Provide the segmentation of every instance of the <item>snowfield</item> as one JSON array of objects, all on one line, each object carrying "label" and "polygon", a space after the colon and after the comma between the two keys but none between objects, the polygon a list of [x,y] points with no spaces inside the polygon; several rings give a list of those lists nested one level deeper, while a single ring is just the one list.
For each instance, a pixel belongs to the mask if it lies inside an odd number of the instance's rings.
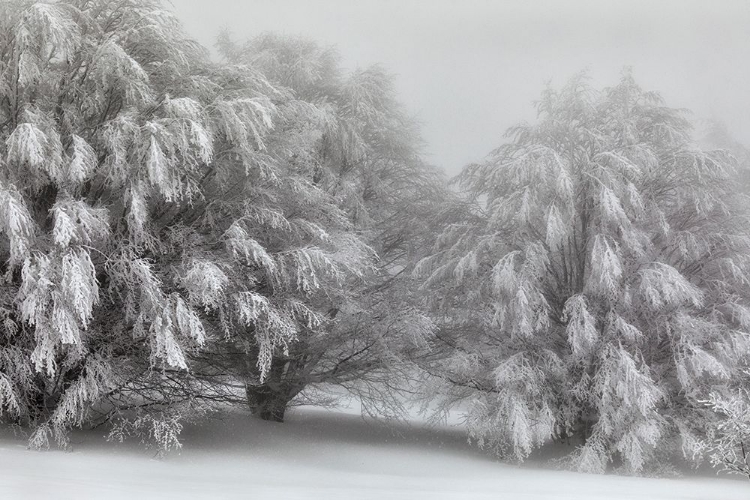
[{"label": "snowfield", "polygon": [[23,439],[7,435],[0,439],[0,500],[54,499],[58,500],[109,499],[279,499],[418,499],[628,500],[747,500],[750,496],[748,481],[712,478],[655,479],[590,475],[501,464],[467,444],[461,428],[427,428],[421,425],[388,427],[367,421],[350,413],[338,413],[315,408],[303,408],[290,413],[286,424],[267,423],[237,412],[205,427],[187,426],[182,436],[183,449],[159,460],[133,442],[122,444],[104,442],[101,430],[74,434],[74,451],[28,452]]}]

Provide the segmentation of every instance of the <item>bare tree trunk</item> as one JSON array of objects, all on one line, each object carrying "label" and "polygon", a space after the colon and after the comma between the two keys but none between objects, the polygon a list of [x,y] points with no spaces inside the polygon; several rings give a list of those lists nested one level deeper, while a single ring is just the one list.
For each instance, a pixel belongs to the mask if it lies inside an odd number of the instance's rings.
[{"label": "bare tree trunk", "polygon": [[284,422],[285,413],[290,401],[304,388],[305,383],[300,378],[300,364],[293,361],[278,358],[273,360],[265,380],[261,384],[255,385],[247,384],[246,389],[246,397],[248,405],[253,413],[265,421]]},{"label": "bare tree trunk", "polygon": [[291,399],[287,391],[281,390],[274,390],[267,385],[253,386],[247,385],[246,390],[247,403],[252,412],[258,416],[263,420],[277,422],[283,422],[288,404]]}]

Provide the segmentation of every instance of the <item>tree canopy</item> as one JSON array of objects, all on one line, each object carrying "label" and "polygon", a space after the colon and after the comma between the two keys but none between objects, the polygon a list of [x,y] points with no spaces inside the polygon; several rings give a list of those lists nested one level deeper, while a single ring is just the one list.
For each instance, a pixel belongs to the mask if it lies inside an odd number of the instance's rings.
[{"label": "tree canopy", "polygon": [[733,158],[724,151],[701,151],[692,143],[690,123],[680,111],[667,107],[657,94],[641,90],[627,71],[617,86],[598,91],[589,86],[584,75],[576,77],[560,90],[547,89],[538,104],[539,122],[509,129],[509,142],[492,152],[484,163],[467,166],[456,181],[474,203],[465,217],[443,229],[432,254],[416,267],[433,310],[445,316],[434,349],[447,353],[429,367],[453,398],[468,398],[471,403],[468,419],[471,435],[481,444],[522,460],[548,439],[578,439],[580,445],[570,458],[580,470],[603,472],[610,461],[621,462],[627,470],[640,471],[681,440],[681,449],[689,459],[700,455],[705,432],[715,417],[704,404],[710,394],[730,392],[748,361],[748,222],[744,202],[732,183]]},{"label": "tree canopy", "polygon": [[392,76],[380,66],[344,72],[335,51],[303,38],[265,34],[239,43],[223,32],[217,42],[222,60],[214,62],[158,0],[14,0],[0,3],[0,418],[31,428],[31,446],[67,445],[71,427],[108,423],[112,439],[137,434],[167,449],[178,447],[181,419],[229,404],[247,405],[262,418],[281,422],[290,403],[311,401],[332,385],[359,395],[367,411],[398,415],[404,399],[398,392],[419,378],[427,402],[466,403],[470,438],[502,455],[521,460],[552,439],[576,444],[565,461],[581,471],[604,472],[611,464],[628,473],[657,468],[676,452],[695,462],[706,456],[725,469],[747,474],[746,443],[750,346],[750,235],[746,195],[747,151],[718,128],[704,142],[731,150],[699,149],[685,112],[668,107],[658,94],[641,89],[627,70],[617,85],[597,91],[582,74],[557,91],[548,87],[537,104],[538,121],[509,129],[506,142],[480,163],[466,166],[451,189],[422,156],[418,126],[398,101]]},{"label": "tree canopy", "polygon": [[[318,189],[332,197],[350,225],[350,229],[362,239],[377,257],[367,278],[347,282],[347,296],[327,303],[323,321],[307,327],[288,350],[276,354],[270,377],[257,379],[247,394],[252,404],[277,406],[275,419],[283,419],[283,407],[302,390],[339,384],[360,395],[369,409],[399,411],[393,399],[394,381],[409,363],[407,353],[421,345],[432,332],[432,322],[418,307],[414,296],[408,293],[411,276],[406,271],[424,247],[426,229],[416,222],[436,208],[446,190],[438,173],[420,158],[417,128],[397,102],[391,76],[378,66],[343,74],[334,51],[321,49],[317,44],[300,38],[262,35],[241,45],[233,42],[225,32],[220,38],[219,46],[229,63],[243,63],[258,69],[274,85],[288,88],[296,98],[295,106],[315,110],[321,117],[315,129],[306,124],[298,133],[313,138],[306,149],[294,157],[295,168]],[[284,127],[286,138],[298,123]]]},{"label": "tree canopy", "polygon": [[235,54],[225,38],[227,62],[213,63],[158,1],[65,0],[53,3],[21,1],[3,3],[0,73],[0,207],[4,282],[0,299],[4,334],[0,349],[1,407],[36,430],[31,443],[44,447],[52,436],[65,445],[68,429],[89,420],[119,420],[115,435],[148,432],[166,447],[177,446],[178,414],[237,399],[238,387],[246,387],[249,404],[257,406],[263,391],[271,390],[276,408],[260,408],[262,417],[282,419],[284,406],[309,382],[355,382],[397,360],[402,333],[428,334],[430,321],[420,315],[414,322],[404,303],[392,319],[384,316],[387,287],[411,250],[404,223],[425,179],[436,189],[441,182],[418,157],[416,131],[396,102],[390,77],[378,67],[342,76],[333,55],[303,41],[263,36]]}]

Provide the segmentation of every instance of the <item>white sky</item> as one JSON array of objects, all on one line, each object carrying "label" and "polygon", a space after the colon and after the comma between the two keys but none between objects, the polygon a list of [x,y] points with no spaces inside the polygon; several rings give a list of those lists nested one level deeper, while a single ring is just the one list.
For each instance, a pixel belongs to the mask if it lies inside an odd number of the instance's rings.
[{"label": "white sky", "polygon": [[737,139],[750,144],[750,1],[746,0],[557,0],[172,0],[173,7],[191,35],[211,48],[220,29],[227,26],[239,40],[267,31],[306,36],[338,49],[345,67],[351,69],[380,63],[396,75],[401,100],[422,125],[426,154],[430,162],[456,174],[467,162],[479,160],[503,141],[502,135],[508,126],[536,116],[532,105],[548,80],[557,86],[582,69],[587,69],[597,85],[615,84],[624,65],[632,65],[637,81],[648,90],[659,90],[670,106],[690,108],[700,117],[724,121]]}]

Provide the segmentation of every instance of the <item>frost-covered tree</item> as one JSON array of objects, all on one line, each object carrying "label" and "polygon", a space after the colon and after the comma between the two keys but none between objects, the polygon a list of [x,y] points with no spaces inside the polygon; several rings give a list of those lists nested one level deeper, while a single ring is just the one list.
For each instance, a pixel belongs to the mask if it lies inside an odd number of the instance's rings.
[{"label": "frost-covered tree", "polygon": [[[284,131],[279,137],[290,168],[314,188],[334,200],[350,228],[366,243],[376,258],[367,277],[346,281],[346,293],[326,301],[317,318],[293,342],[276,350],[267,375],[248,385],[248,401],[264,419],[282,420],[288,403],[306,387],[306,395],[334,384],[361,394],[372,410],[394,410],[389,403],[394,375],[402,372],[407,353],[421,345],[433,330],[430,319],[417,309],[409,289],[410,273],[404,271],[422,246],[424,226],[418,224],[439,202],[444,186],[437,172],[423,163],[418,154],[419,141],[414,125],[397,103],[391,77],[378,66],[344,75],[335,53],[305,39],[263,35],[238,46],[224,33],[218,43],[228,62],[246,64],[260,71],[273,85],[289,89],[294,97],[279,109],[290,118],[277,127]],[[230,361],[235,367],[256,366],[244,357]],[[304,213],[300,206],[295,213]]]},{"label": "frost-covered tree", "polygon": [[[139,1],[114,3],[93,1],[47,2],[15,1],[0,3],[0,251],[4,278],[0,304],[4,317],[0,364],[5,406],[11,415],[34,426],[33,445],[47,444],[51,434],[64,444],[68,427],[81,424],[91,406],[117,387],[127,371],[116,364],[124,352],[145,345],[153,366],[184,366],[184,351],[202,343],[205,336],[196,315],[179,294],[172,294],[146,254],[146,246],[155,242],[148,228],[149,210],[160,200],[177,203],[198,195],[198,173],[213,154],[208,121],[198,117],[203,107],[192,99],[178,98],[199,82],[192,80],[191,62],[202,58],[201,50],[182,35],[174,19],[155,2]],[[126,322],[113,305],[114,298],[128,293]]]},{"label": "frost-covered tree", "polygon": [[[52,437],[64,445],[68,429],[94,419],[119,419],[114,436],[145,432],[166,447],[176,446],[180,409],[223,399],[233,387],[268,378],[276,352],[284,353],[302,332],[326,322],[329,310],[346,296],[348,283],[362,279],[373,270],[374,251],[360,238],[335,197],[315,184],[301,168],[326,116],[246,65],[214,65],[207,60],[203,49],[186,37],[174,17],[156,0],[73,0],[38,2],[20,0],[0,3],[0,258],[4,277],[1,292],[0,391],[3,414],[33,426],[32,445],[44,446]],[[234,373],[212,373],[213,379],[197,377],[191,362],[201,346],[216,345],[218,339],[231,339],[254,378],[236,378]]]},{"label": "frost-covered tree", "polygon": [[748,280],[750,243],[747,217],[731,174],[735,161],[724,151],[701,151],[693,145],[689,123],[680,111],[666,107],[658,94],[643,91],[627,71],[617,86],[598,91],[588,85],[584,76],[576,77],[560,90],[547,89],[538,104],[539,122],[509,129],[509,142],[496,149],[484,163],[467,166],[456,180],[473,205],[466,215],[443,229],[432,255],[422,260],[416,269],[435,314],[444,318],[432,347],[437,361],[423,364],[451,400],[469,400],[469,434],[480,444],[521,460],[550,439],[570,439],[580,444],[569,458],[577,469],[602,473],[611,461],[635,473],[654,464],[656,459],[680,448],[687,458],[698,459],[705,449],[707,432],[717,421],[717,414],[704,404],[710,393],[727,395],[750,354]]}]

